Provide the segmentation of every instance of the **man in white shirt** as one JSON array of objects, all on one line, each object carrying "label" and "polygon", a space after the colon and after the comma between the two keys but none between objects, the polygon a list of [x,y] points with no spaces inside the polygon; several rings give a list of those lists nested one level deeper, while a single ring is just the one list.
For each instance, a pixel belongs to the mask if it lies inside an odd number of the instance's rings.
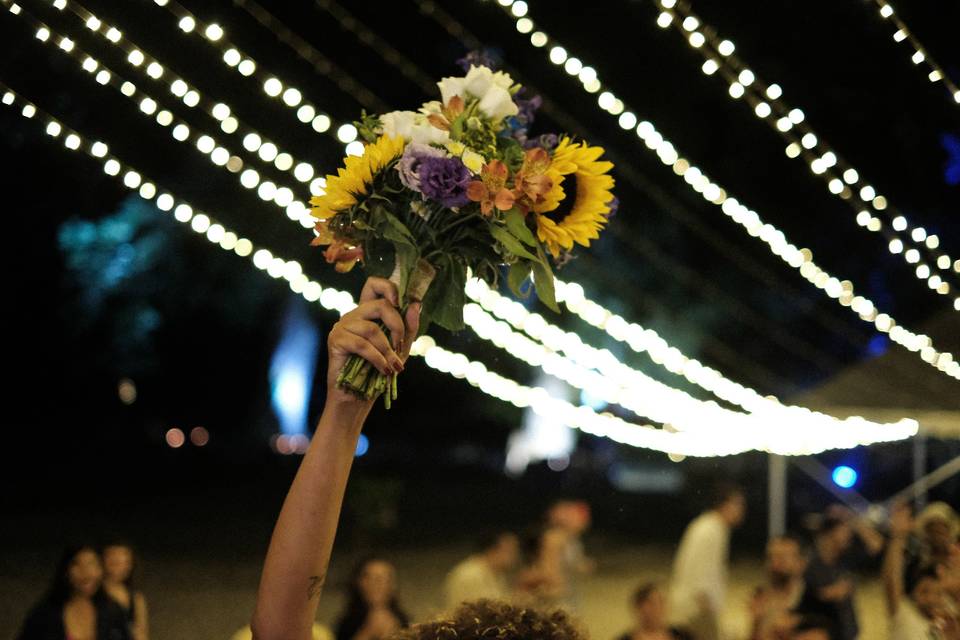
[{"label": "man in white shirt", "polygon": [[672,625],[687,631],[698,640],[716,640],[721,637],[720,618],[725,602],[728,577],[730,531],[742,523],[746,514],[746,503],[744,493],[739,487],[728,485],[717,488],[712,507],[693,520],[683,534],[674,562],[669,599]]},{"label": "man in white shirt", "polygon": [[455,608],[465,601],[484,599],[510,600],[510,591],[507,579],[508,572],[513,569],[518,560],[519,546],[517,536],[507,531],[481,538],[477,553],[467,558],[454,567],[447,576],[444,584],[445,604],[448,609]]}]

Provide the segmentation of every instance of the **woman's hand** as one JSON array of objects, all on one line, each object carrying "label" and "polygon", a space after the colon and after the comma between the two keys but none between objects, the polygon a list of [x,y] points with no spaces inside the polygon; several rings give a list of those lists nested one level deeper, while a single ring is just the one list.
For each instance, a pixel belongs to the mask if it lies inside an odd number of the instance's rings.
[{"label": "woman's hand", "polygon": [[[403,319],[398,309],[399,301],[395,285],[387,279],[371,277],[366,282],[361,293],[358,307],[345,315],[334,325],[328,337],[328,374],[327,378],[328,400],[370,403],[338,388],[336,382],[338,374],[350,356],[356,354],[368,361],[383,375],[394,375],[402,371],[419,326],[420,302],[411,303]],[[389,339],[377,323],[378,320],[384,324],[389,332]]]}]

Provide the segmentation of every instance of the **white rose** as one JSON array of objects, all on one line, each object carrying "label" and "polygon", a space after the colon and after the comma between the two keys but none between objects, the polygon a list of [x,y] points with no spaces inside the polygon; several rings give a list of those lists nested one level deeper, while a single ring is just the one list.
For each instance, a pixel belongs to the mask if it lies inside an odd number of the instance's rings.
[{"label": "white rose", "polygon": [[492,86],[481,98],[478,107],[491,121],[498,122],[505,118],[516,115],[519,110],[510,93],[505,89],[499,86]]},{"label": "white rose", "polygon": [[462,96],[464,92],[465,78],[458,78],[448,77],[442,79],[438,84],[441,94],[442,104],[447,105],[452,97],[457,96]]},{"label": "white rose", "polygon": [[395,111],[380,116],[381,127],[383,134],[391,137],[401,136],[406,140],[410,141],[415,121],[418,115],[414,112],[410,111]]}]

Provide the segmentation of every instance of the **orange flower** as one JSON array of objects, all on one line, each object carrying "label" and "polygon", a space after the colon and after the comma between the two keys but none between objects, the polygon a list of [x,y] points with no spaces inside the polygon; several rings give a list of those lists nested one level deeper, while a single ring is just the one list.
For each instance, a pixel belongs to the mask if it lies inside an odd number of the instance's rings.
[{"label": "orange flower", "polygon": [[541,148],[529,149],[525,154],[523,163],[515,178],[514,194],[517,204],[524,214],[537,205],[543,202],[547,193],[553,188],[553,181],[546,173],[551,165],[551,159],[545,149]]},{"label": "orange flower", "polygon": [[474,181],[469,184],[467,190],[467,196],[470,200],[481,204],[481,211],[485,216],[489,216],[494,208],[503,211],[507,211],[513,207],[515,200],[515,195],[506,186],[508,171],[507,167],[501,160],[494,160],[481,167],[481,181]]},{"label": "orange flower", "polygon": [[433,113],[428,116],[428,121],[436,128],[450,132],[453,123],[463,112],[465,108],[465,103],[462,97],[458,96],[453,96],[448,102],[446,106],[442,108],[440,114]]},{"label": "orange flower", "polygon": [[324,254],[327,263],[336,263],[335,268],[337,272],[344,273],[349,272],[355,265],[359,261],[363,259],[363,249],[359,246],[352,246],[340,240],[334,240],[325,251]]}]

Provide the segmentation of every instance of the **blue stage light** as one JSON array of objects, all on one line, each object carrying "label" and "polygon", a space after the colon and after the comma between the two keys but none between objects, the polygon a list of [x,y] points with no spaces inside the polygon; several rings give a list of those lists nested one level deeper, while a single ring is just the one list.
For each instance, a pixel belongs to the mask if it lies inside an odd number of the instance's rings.
[{"label": "blue stage light", "polygon": [[858,479],[858,474],[856,470],[846,465],[842,465],[835,467],[832,473],[832,479],[835,484],[840,487],[846,489],[852,488],[856,483]]},{"label": "blue stage light", "polygon": [[355,452],[355,457],[360,457],[366,454],[369,448],[369,440],[365,434],[361,434],[358,440]]}]

